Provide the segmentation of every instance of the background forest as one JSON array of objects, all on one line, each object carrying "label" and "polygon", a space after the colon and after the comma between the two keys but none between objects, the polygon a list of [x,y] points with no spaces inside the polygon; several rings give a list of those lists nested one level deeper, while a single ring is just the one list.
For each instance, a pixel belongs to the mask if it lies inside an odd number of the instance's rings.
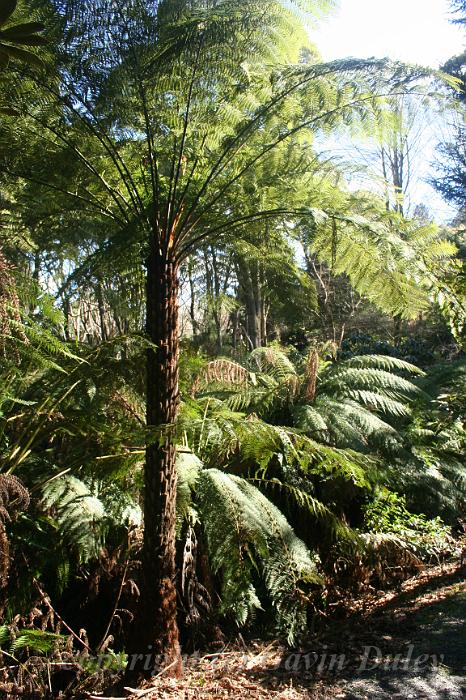
[{"label": "background forest", "polygon": [[[10,691],[21,672],[23,685],[45,695],[69,688],[90,689],[100,671],[91,666],[94,654],[106,653],[121,670],[125,656],[154,649],[150,668],[137,663],[125,671],[131,680],[168,665],[180,673],[180,650],[192,650],[239,633],[299,644],[341,601],[366,589],[390,587],[425,566],[459,554],[464,533],[466,368],[464,355],[466,298],[464,56],[453,57],[439,71],[380,59],[321,61],[308,27],[334,8],[332,0],[161,0],[149,3],[142,0],[3,0],[0,10],[0,591],[3,690]],[[438,147],[432,185],[458,212],[448,226],[434,221],[426,201],[408,207],[407,195],[415,164],[412,156],[421,124],[435,118],[450,124],[451,141]],[[365,170],[366,189],[358,185],[362,161],[337,158],[322,143],[338,138],[370,144],[373,160]],[[88,661],[72,671],[47,677],[36,657],[75,659],[79,654]],[[452,21],[465,24],[466,6],[458,0],[452,3]]]}]

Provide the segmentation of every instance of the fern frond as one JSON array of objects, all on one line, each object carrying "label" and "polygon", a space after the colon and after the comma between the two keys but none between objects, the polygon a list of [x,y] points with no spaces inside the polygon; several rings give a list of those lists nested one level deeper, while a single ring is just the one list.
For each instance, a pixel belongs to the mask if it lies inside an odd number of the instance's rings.
[{"label": "fern frond", "polygon": [[64,642],[66,638],[65,636],[42,630],[36,629],[24,628],[20,630],[18,635],[11,644],[9,653],[15,657],[21,649],[27,649],[31,652],[42,655],[46,655],[52,652],[60,642]]},{"label": "fern frond", "polygon": [[291,376],[296,376],[296,370],[288,357],[281,351],[275,348],[267,347],[253,349],[249,356],[249,363],[260,372],[271,376],[277,379],[282,379]]},{"label": "fern frond", "polygon": [[408,416],[410,415],[411,411],[409,406],[402,402],[389,397],[375,391],[353,389],[349,389],[348,392],[348,397],[356,402],[373,410],[377,410],[384,414],[395,417]]},{"label": "fern frond", "polygon": [[297,406],[294,412],[294,419],[297,429],[301,430],[311,435],[328,431],[328,425],[321,412],[315,407],[310,405]]},{"label": "fern frond", "polygon": [[76,477],[69,475],[65,475],[56,479],[48,481],[42,488],[42,507],[51,513],[57,524],[57,527],[66,541],[75,548],[80,558],[85,561],[98,555],[102,547],[101,530],[106,513],[104,505],[100,499],[93,495],[88,486]]},{"label": "fern frond", "polygon": [[382,392],[389,396],[400,397],[406,397],[421,396],[422,392],[418,387],[408,380],[386,371],[373,368],[340,367],[330,370],[327,375],[322,378],[321,389],[329,393],[334,392],[343,393],[348,389],[366,389],[373,392],[376,387],[379,392]]},{"label": "fern frond", "polygon": [[181,530],[182,524],[187,518],[192,522],[196,521],[193,497],[203,464],[193,453],[184,449],[177,449],[177,499],[176,504],[177,514],[178,534]]},{"label": "fern frond", "polygon": [[289,643],[293,642],[305,626],[306,619],[305,614],[308,597],[305,591],[306,584],[318,586],[322,583],[316,568],[316,561],[310,555],[304,544],[295,534],[282,513],[251,484],[237,476],[229,475],[216,469],[209,469],[202,472],[199,480],[198,497],[200,510],[204,515],[204,523],[214,571],[223,572],[222,602],[223,610],[232,610],[239,621],[244,622],[249,612],[259,604],[252,586],[253,571],[258,567],[262,569],[267,587],[277,612],[277,618],[281,631],[286,631]]},{"label": "fern frond", "polygon": [[225,386],[229,387],[233,386],[242,386],[248,383],[250,378],[250,373],[241,365],[228,359],[219,358],[208,363],[199,374],[196,379],[192,391],[193,395],[208,387],[211,391]]},{"label": "fern frond", "polygon": [[308,492],[292,484],[274,477],[270,479],[251,476],[246,479],[256,485],[262,490],[266,492],[273,491],[277,491],[287,499],[289,508],[287,510],[291,509],[290,502],[298,506],[301,512],[305,510],[321,533],[326,535],[322,539],[326,542],[337,540],[352,540],[357,537],[356,533],[345,523],[339,518],[324,504]]},{"label": "fern frond", "polygon": [[346,367],[369,368],[381,369],[388,371],[399,370],[407,373],[421,376],[425,376],[425,372],[415,365],[404,360],[395,357],[384,355],[360,355],[349,358],[342,363]]}]

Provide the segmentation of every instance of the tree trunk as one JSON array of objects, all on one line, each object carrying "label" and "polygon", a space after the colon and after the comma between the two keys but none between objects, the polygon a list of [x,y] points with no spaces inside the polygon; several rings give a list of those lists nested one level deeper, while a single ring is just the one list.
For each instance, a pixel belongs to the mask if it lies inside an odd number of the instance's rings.
[{"label": "tree trunk", "polygon": [[195,314],[196,304],[196,300],[195,295],[196,295],[194,279],[193,274],[193,270],[194,266],[192,257],[189,257],[187,265],[188,277],[190,293],[190,317],[192,328],[192,333],[194,338],[197,334],[198,330],[198,325]]},{"label": "tree trunk", "polygon": [[96,285],[96,297],[97,301],[99,318],[100,330],[100,334],[102,342],[104,342],[108,339],[105,321],[105,307],[102,289],[102,285],[99,280]]},{"label": "tree trunk", "polygon": [[262,346],[261,327],[261,294],[257,263],[247,263],[238,256],[237,263],[237,277],[239,284],[240,298],[245,306],[245,316],[246,330],[249,342],[252,350]]},{"label": "tree trunk", "polygon": [[[178,370],[179,348],[178,305],[178,271],[176,263],[164,257],[153,242],[147,265],[147,334],[157,349],[149,349],[147,355],[147,426],[153,430],[151,440],[146,449],[146,461],[144,477],[144,538],[142,556],[140,599],[131,632],[128,649],[127,679],[147,677],[169,666],[168,675],[180,675],[182,668],[177,619],[176,566],[175,562],[176,520],[176,450],[172,429],[178,413]],[[162,426],[165,430],[161,439],[158,431]]]},{"label": "tree trunk", "polygon": [[217,354],[221,354],[223,347],[222,331],[221,322],[222,310],[220,301],[221,293],[219,268],[217,260],[216,251],[214,246],[210,246],[212,269],[214,302],[213,305],[213,315],[215,327]]}]

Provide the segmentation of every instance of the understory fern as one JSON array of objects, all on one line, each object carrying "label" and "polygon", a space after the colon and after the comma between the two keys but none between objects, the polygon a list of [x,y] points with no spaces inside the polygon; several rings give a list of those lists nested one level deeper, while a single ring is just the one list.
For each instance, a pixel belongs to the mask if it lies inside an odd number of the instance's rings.
[{"label": "understory fern", "polygon": [[42,490],[42,507],[50,512],[63,539],[78,552],[80,559],[85,561],[98,555],[102,546],[101,531],[105,515],[105,507],[101,500],[94,495],[86,484],[74,476],[68,475],[63,475],[46,483]]},{"label": "understory fern", "polygon": [[31,654],[40,655],[47,655],[54,651],[59,644],[64,642],[66,638],[65,636],[47,631],[33,628],[22,628],[14,631],[7,625],[0,626],[0,656],[3,649],[7,651],[9,656],[16,658],[21,651],[25,649]]},{"label": "understory fern", "polygon": [[318,558],[310,552],[302,540],[297,537],[283,513],[252,484],[240,477],[214,468],[205,469],[196,457],[185,453],[178,458],[179,483],[178,488],[178,508],[183,504],[184,512],[195,510],[205,532],[212,570],[221,577],[221,614],[232,615],[239,625],[244,625],[255,609],[262,607],[254,583],[258,576],[262,578],[272,602],[279,631],[286,636],[289,643],[293,643],[305,629],[307,608],[312,590],[321,587],[322,581],[317,569]]},{"label": "understory fern", "polygon": [[[390,491],[385,490],[379,494],[365,509],[365,527],[371,535],[382,534],[392,536],[397,539],[400,548],[411,552],[422,561],[433,559],[455,550],[455,544],[449,527],[444,524],[439,517],[429,519],[425,515],[410,513],[406,507],[406,498]],[[376,543],[377,538],[372,538],[371,542]]]},{"label": "understory fern", "polygon": [[[282,423],[297,429],[319,443],[366,452],[373,448],[373,437],[382,446],[384,441],[389,446],[396,442],[397,432],[392,422],[410,416],[410,403],[424,395],[422,390],[407,377],[423,376],[423,372],[415,366],[400,359],[378,355],[364,355],[341,361],[319,359],[317,351],[312,351],[301,367],[295,367],[283,351],[276,348],[258,348],[250,354],[242,373],[240,365],[223,360],[211,362],[205,374],[198,379],[195,389],[202,396],[217,398],[232,411],[256,414],[270,424]],[[215,375],[215,383],[211,385],[209,379]]]}]

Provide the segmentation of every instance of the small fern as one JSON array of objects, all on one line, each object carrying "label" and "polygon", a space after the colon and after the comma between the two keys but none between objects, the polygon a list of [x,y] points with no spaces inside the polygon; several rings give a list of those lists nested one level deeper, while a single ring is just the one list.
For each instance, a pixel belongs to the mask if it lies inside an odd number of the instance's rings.
[{"label": "small fern", "polygon": [[31,654],[42,655],[46,656],[54,651],[57,645],[61,644],[66,640],[65,636],[47,631],[33,628],[22,628],[13,631],[7,624],[0,627],[0,650],[8,651],[9,655],[16,657],[18,653],[25,649]]}]

